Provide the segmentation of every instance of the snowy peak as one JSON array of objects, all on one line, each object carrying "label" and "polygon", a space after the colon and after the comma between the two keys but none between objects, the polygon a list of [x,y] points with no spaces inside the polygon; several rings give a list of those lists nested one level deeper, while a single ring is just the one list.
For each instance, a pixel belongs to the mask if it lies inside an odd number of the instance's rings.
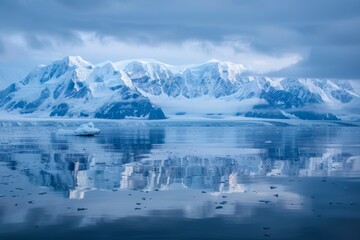
[{"label": "snowy peak", "polygon": [[63,59],[59,61],[59,62],[64,64],[68,66],[74,66],[88,68],[92,68],[93,66],[90,62],[86,61],[82,58],[79,56],[68,56]]},{"label": "snowy peak", "polygon": [[31,114],[35,116],[51,116],[113,118],[121,119],[126,117],[149,118],[164,118],[162,111],[151,103],[149,99],[141,95],[138,90],[133,87],[131,81],[124,71],[116,68],[111,63],[95,66],[79,57],[74,57],[70,56],[46,66],[40,66],[31,71],[25,79],[21,81],[20,87],[11,86],[0,92],[1,104],[0,108],[10,112],[17,112],[21,114]]},{"label": "snowy peak", "polygon": [[219,69],[220,70],[224,71],[225,70],[234,71],[232,72],[242,73],[246,71],[247,70],[244,65],[240,64],[236,64],[231,62],[220,61],[216,59],[212,59],[210,60],[204,64],[203,65],[209,64],[216,65]]},{"label": "snowy peak", "polygon": [[68,56],[61,60],[53,62],[53,63],[45,66],[43,65],[37,67],[27,75],[27,76],[22,82],[24,85],[29,84],[31,80],[35,80],[41,83],[45,83],[51,79],[57,79],[65,74],[69,77],[75,79],[75,78],[79,79],[83,79],[93,67],[92,64],[84,60],[80,57]]},{"label": "snowy peak", "polygon": [[165,118],[164,113],[170,116],[191,114],[216,116],[224,115],[279,118],[301,118],[338,119],[333,113],[344,115],[343,109],[353,109],[360,97],[359,83],[353,81],[321,79],[275,78],[254,76],[248,76],[244,74],[246,70],[243,65],[213,60],[198,65],[174,66],[166,64],[153,60],[128,60],[113,63],[109,61],[100,64],[94,65],[78,56],[68,56],[63,59],[52,63],[46,66],[39,66],[29,73],[19,84],[7,87],[0,92],[0,109],[8,111],[45,116],[117,118],[135,117],[146,118]]},{"label": "snowy peak", "polygon": [[149,61],[142,61],[136,60],[138,61],[131,61],[125,64],[124,63],[118,64],[116,65],[121,69],[132,79],[141,79],[145,78],[154,79],[164,79],[172,76],[173,74],[168,65],[160,63],[160,62],[153,61],[147,62]]}]

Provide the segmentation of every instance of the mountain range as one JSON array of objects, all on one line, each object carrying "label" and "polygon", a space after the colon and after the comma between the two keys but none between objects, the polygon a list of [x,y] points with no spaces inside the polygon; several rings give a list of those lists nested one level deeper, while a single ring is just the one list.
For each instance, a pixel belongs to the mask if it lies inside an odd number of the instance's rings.
[{"label": "mountain range", "polygon": [[178,116],[201,116],[221,118],[228,116],[236,116],[289,119],[307,119],[338,120],[342,118],[353,118],[357,116],[360,96],[360,85],[357,81],[345,80],[294,78],[275,78],[260,76],[250,76],[242,65],[214,60],[198,65],[174,66],[151,60],[131,60],[116,62],[107,62],[95,65],[77,56],[69,56],[48,65],[38,66],[19,82],[12,83],[0,90],[0,110],[10,113],[21,114],[36,117],[65,117],[122,119],[126,118],[147,119],[161,119]]}]

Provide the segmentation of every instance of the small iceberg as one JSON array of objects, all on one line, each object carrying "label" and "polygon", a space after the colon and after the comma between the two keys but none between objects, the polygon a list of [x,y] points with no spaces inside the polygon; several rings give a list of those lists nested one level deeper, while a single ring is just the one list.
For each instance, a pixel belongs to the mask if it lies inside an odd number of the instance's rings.
[{"label": "small iceberg", "polygon": [[96,126],[91,122],[80,125],[76,130],[69,130],[61,129],[57,130],[56,134],[59,135],[64,135],[64,136],[68,135],[73,136],[73,135],[80,136],[90,136],[99,135],[100,133],[100,129],[94,127]]},{"label": "small iceberg", "polygon": [[80,136],[90,136],[99,135],[100,133],[100,129],[94,127],[96,126],[91,122],[88,123],[80,125],[80,127],[75,130],[75,135]]}]

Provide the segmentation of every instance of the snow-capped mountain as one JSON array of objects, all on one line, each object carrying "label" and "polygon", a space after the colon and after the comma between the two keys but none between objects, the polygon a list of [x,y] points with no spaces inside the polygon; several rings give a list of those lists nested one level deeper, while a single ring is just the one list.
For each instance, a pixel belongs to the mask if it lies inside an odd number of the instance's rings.
[{"label": "snow-capped mountain", "polygon": [[141,95],[137,89],[132,85],[131,81],[124,72],[116,69],[109,63],[99,66],[95,66],[79,57],[67,57],[62,60],[58,61],[46,66],[40,66],[36,68],[31,72],[20,83],[12,84],[0,92],[0,107],[7,111],[14,111],[24,114],[31,114],[37,116],[56,116],[79,117],[90,117],[116,119],[122,119],[126,117],[133,117],[154,119],[161,118],[165,118],[163,112],[152,104],[149,99]]},{"label": "snow-capped mountain", "polygon": [[245,68],[241,65],[227,62],[211,61],[203,64],[177,67],[151,60],[133,60],[117,62],[110,62],[94,65],[84,60],[80,57],[67,57],[46,66],[39,66],[29,73],[25,79],[18,83],[10,85],[0,92],[0,108],[5,111],[42,116],[91,117],[117,119],[132,117],[159,119],[174,115],[241,115],[251,117],[316,119],[338,119],[337,115],[345,114],[341,110],[351,106],[360,99],[359,85],[356,81],[340,80],[280,78],[245,76]]}]

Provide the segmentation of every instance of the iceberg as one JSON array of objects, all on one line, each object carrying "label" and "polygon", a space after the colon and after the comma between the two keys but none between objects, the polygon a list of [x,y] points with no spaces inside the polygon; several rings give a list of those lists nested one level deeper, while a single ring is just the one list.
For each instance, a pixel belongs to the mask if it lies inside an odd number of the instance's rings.
[{"label": "iceberg", "polygon": [[100,129],[94,127],[96,126],[91,122],[88,123],[80,125],[81,126],[74,131],[75,135],[80,136],[90,136],[99,135],[100,133]]}]

